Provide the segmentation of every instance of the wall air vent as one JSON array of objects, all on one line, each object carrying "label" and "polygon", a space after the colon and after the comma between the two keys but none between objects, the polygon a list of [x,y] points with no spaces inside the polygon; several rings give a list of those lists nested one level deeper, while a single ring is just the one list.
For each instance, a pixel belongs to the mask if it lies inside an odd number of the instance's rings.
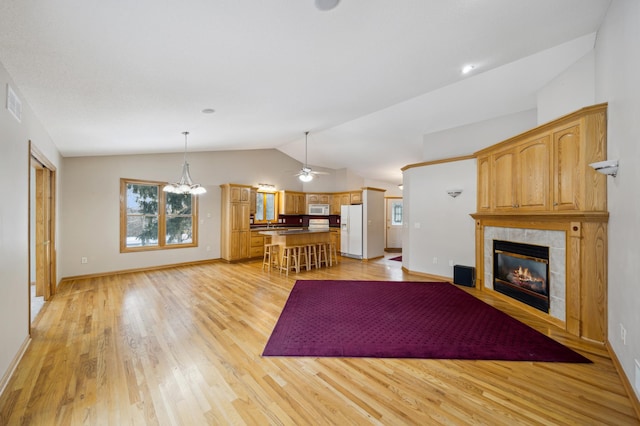
[{"label": "wall air vent", "polygon": [[9,84],[7,84],[7,100],[6,107],[16,119],[19,122],[21,122],[22,105],[21,101],[13,90]]}]

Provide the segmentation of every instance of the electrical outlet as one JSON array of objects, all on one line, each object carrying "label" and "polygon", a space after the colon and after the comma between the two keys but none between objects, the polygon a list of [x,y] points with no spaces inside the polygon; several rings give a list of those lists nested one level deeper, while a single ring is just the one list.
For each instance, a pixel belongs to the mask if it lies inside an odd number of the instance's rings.
[{"label": "electrical outlet", "polygon": [[452,267],[454,266],[454,262],[453,260],[449,260],[449,266]]},{"label": "electrical outlet", "polygon": [[437,264],[438,263],[438,259],[437,257],[433,257],[433,264]]},{"label": "electrical outlet", "polygon": [[87,264],[88,262],[88,258],[86,257],[81,257],[81,264]]},{"label": "electrical outlet", "polygon": [[206,251],[210,251],[211,250],[211,246],[206,246]]},{"label": "electrical outlet", "polygon": [[626,330],[622,323],[620,323],[620,336],[624,346],[625,344],[626,346]]}]

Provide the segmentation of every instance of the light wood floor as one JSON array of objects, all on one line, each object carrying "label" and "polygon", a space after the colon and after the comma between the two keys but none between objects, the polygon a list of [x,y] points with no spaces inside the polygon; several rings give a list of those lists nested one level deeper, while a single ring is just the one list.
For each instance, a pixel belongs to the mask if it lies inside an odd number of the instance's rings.
[{"label": "light wood floor", "polygon": [[368,262],[343,259],[338,267],[289,275],[261,272],[261,263],[234,264],[216,263],[63,282],[59,292],[44,308],[35,323],[32,343],[0,399],[0,425],[123,425],[280,424],[284,425],[363,424],[403,425],[464,424],[508,425],[523,424],[587,424],[640,425],[606,350],[602,346],[580,342],[559,329],[482,293],[481,298],[587,356],[594,364],[432,360],[317,358],[261,358],[261,353],[296,279],[344,279],[428,281],[423,277],[402,273],[401,263],[384,259]]}]

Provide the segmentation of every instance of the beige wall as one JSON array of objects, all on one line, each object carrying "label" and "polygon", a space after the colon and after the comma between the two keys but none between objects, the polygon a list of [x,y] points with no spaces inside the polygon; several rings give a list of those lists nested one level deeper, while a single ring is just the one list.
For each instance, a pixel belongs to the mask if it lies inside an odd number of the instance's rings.
[{"label": "beige wall", "polygon": [[[29,238],[28,234],[29,218],[29,140],[59,169],[60,157],[50,138],[5,68],[0,63],[0,95],[2,99],[0,111],[0,195],[2,202],[0,202],[0,379],[4,377],[28,337],[29,327]],[[22,119],[19,123],[5,107],[8,83],[22,100]]]},{"label": "beige wall", "polygon": [[[160,265],[220,258],[220,184],[233,183],[256,185],[262,183],[272,183],[279,189],[302,190],[301,182],[292,175],[300,168],[301,164],[276,150],[251,150],[190,153],[187,158],[194,181],[205,186],[208,192],[199,197],[199,247],[191,248],[131,253],[119,253],[119,204],[120,178],[128,178],[163,181],[175,181],[179,179],[182,167],[182,154],[169,154],[65,158],[63,162],[65,171],[62,178],[61,203],[63,214],[61,220],[62,237],[60,255],[61,261],[60,276],[66,277],[156,266]],[[81,257],[87,257],[89,263],[81,264]]]}]

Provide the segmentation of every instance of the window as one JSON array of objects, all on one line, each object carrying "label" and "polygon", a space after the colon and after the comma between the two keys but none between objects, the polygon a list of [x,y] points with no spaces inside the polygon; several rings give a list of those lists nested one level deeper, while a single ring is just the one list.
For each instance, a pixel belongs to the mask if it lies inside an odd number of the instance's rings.
[{"label": "window", "polygon": [[120,252],[128,252],[174,248],[193,247],[197,246],[197,197],[189,194],[176,194],[163,192],[162,188],[166,183],[126,179],[121,179],[120,202],[121,223],[120,238]]},{"label": "window", "polygon": [[402,225],[403,221],[403,205],[400,201],[400,203],[394,203],[392,209],[392,225]]},{"label": "window", "polygon": [[277,204],[277,194],[268,192],[257,192],[256,199],[256,210],[254,218],[254,223],[266,223],[275,221],[277,218],[276,206]]}]

